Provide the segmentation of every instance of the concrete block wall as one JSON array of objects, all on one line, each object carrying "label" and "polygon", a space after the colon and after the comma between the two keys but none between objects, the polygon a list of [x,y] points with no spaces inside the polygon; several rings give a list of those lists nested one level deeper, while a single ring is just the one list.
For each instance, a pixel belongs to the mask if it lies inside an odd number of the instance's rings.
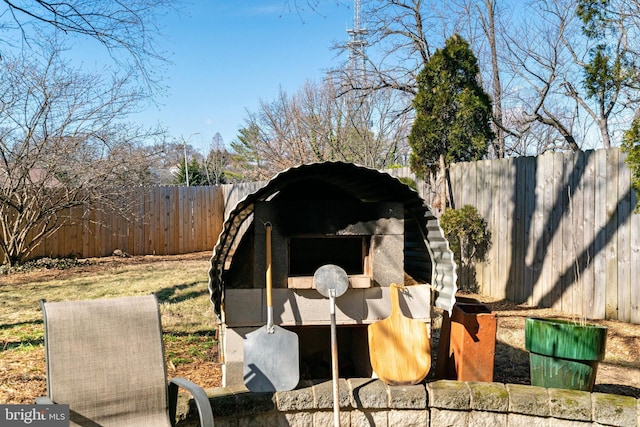
[{"label": "concrete block wall", "polygon": [[[287,288],[290,267],[289,263],[290,259],[288,239],[294,237],[343,236],[366,236],[371,238],[371,258],[369,262],[374,286],[387,286],[391,283],[403,283],[404,275],[403,265],[404,257],[404,207],[402,203],[377,203],[322,201],[298,201],[291,202],[274,201],[266,202],[256,202],[254,214],[254,224],[271,223],[273,227],[271,236],[272,254],[272,279],[274,288]],[[265,260],[266,256],[265,235],[265,227],[255,226],[255,233],[253,267],[255,276],[252,288],[265,288]],[[314,271],[310,271],[307,276],[313,276]],[[226,289],[235,287],[231,283]]]},{"label": "concrete block wall", "polygon": [[[388,386],[378,379],[339,379],[341,426],[401,426],[405,427],[476,426],[580,427],[585,426],[603,426],[640,427],[640,400],[632,397],[608,394],[543,388],[524,385],[493,383],[479,383],[442,380],[410,386]],[[208,391],[217,427],[264,426],[325,426],[333,424],[333,390],[331,381],[310,383],[293,391],[272,393],[250,393],[244,387],[212,389]],[[178,426],[192,426],[197,418],[195,408],[182,403],[182,419]]]},{"label": "concrete block wall", "polygon": [[[264,289],[227,289],[225,299],[227,317],[225,327],[221,329],[221,352],[225,355],[223,369],[223,386],[243,385],[243,347],[246,334],[257,329],[256,325],[266,325],[266,293]],[[329,299],[323,297],[315,290],[303,290],[273,289],[274,323],[281,326],[323,325],[330,327]],[[348,289],[346,293],[336,300],[336,325],[366,325],[386,318],[391,314],[390,287],[375,287],[364,289]],[[431,288],[426,285],[413,285],[407,287],[399,296],[400,309],[405,316],[425,321],[430,332],[431,300]],[[301,317],[300,313],[305,313],[305,318]]]}]

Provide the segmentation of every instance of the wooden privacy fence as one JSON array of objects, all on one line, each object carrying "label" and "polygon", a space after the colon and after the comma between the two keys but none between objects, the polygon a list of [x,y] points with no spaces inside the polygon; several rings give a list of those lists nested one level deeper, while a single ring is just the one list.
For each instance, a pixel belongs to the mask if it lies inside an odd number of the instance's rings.
[{"label": "wooden privacy fence", "polygon": [[52,236],[46,239],[36,249],[30,258],[46,256],[53,257],[78,257],[82,258],[108,256],[118,249],[132,255],[157,255],[180,254],[208,250],[212,250],[222,228],[223,218],[223,193],[220,187],[185,187],[168,186],[143,188],[130,194],[126,200],[121,200],[120,207],[128,212],[124,216],[98,206],[89,206],[86,210],[78,208],[66,213],[63,226]]},{"label": "wooden privacy fence", "polygon": [[[492,245],[485,261],[475,264],[475,272],[467,283],[458,283],[461,288],[477,287],[482,294],[543,307],[551,307],[566,313],[597,319],[615,319],[640,324],[640,215],[632,212],[637,198],[631,187],[630,172],[624,161],[625,155],[617,148],[576,153],[548,153],[540,156],[453,164],[450,169],[450,176],[454,207],[461,207],[468,204],[476,207],[487,223],[492,236]],[[432,191],[423,181],[418,186],[425,200]],[[390,172],[399,176],[412,176],[407,168]]]},{"label": "wooden privacy fence", "polygon": [[[462,288],[477,287],[482,294],[543,307],[552,307],[566,313],[595,318],[605,318],[640,323],[640,215],[631,213],[637,197],[631,188],[630,172],[618,148],[577,153],[548,153],[541,156],[452,164],[450,174],[454,206],[474,205],[487,222],[492,236],[492,244],[485,261],[477,263],[471,275],[460,275],[468,281],[458,284]],[[232,209],[241,198],[259,189],[263,182],[215,187],[161,187],[142,189],[126,203],[135,215],[132,220],[93,208],[87,217],[79,221],[80,213],[70,212],[68,223],[38,248],[34,256],[67,256],[90,257],[111,255],[116,248],[131,254],[175,254],[212,250],[222,229],[225,210]],[[418,180],[418,190],[427,201],[435,191],[424,182]],[[394,175],[415,178],[407,167],[388,171]]]}]

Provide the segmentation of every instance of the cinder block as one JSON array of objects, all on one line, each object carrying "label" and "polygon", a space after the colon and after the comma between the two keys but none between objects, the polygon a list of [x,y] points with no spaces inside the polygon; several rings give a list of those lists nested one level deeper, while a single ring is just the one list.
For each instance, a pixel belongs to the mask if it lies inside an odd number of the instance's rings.
[{"label": "cinder block", "polygon": [[553,389],[549,389],[550,412],[552,417],[569,420],[584,421],[591,421],[592,417],[592,410],[591,395],[589,392],[573,390]]},{"label": "cinder block", "polygon": [[423,384],[415,384],[417,385],[395,386],[389,386],[389,398],[390,402],[389,407],[394,409],[415,410],[427,409],[427,394],[426,389]]},{"label": "cinder block", "polygon": [[509,411],[509,394],[504,384],[489,382],[468,382],[470,390],[471,402],[470,400],[471,409],[478,411],[488,411],[505,413]]},{"label": "cinder block", "polygon": [[470,411],[470,391],[466,383],[452,380],[439,380],[427,383],[426,387],[429,400],[429,406],[433,408],[452,409],[458,411]]},{"label": "cinder block", "polygon": [[243,374],[244,340],[246,333],[251,332],[257,328],[226,328],[224,336],[225,362],[223,374],[223,387],[242,385],[244,384]]},{"label": "cinder block", "polygon": [[527,385],[507,384],[506,387],[509,393],[509,412],[527,415],[543,417],[547,417],[550,415],[548,389],[540,387],[536,387]]},{"label": "cinder block", "polygon": [[548,418],[528,415],[512,413],[509,413],[507,417],[507,425],[517,427],[515,426],[538,427],[550,427],[555,425],[550,423],[550,419]]},{"label": "cinder block", "polygon": [[[313,413],[313,426],[334,426],[334,413],[331,411],[324,410]],[[351,411],[340,411],[339,416],[339,424],[342,426],[351,426]]]},{"label": "cinder block", "polygon": [[468,423],[469,421],[469,426],[480,427],[486,427],[507,426],[508,418],[507,413],[501,413],[478,411],[473,411],[469,413]]},{"label": "cinder block", "polygon": [[[349,427],[368,427],[372,426],[379,427],[386,427],[389,425],[387,421],[387,415],[386,411],[368,411],[354,410],[350,412],[351,423]],[[394,424],[399,425],[406,426],[405,424]]]},{"label": "cinder block", "polygon": [[[404,288],[399,294],[399,303],[402,314],[408,317],[426,321],[430,321],[431,317],[431,288],[427,285],[412,285]],[[391,313],[390,287],[376,287],[363,290],[363,295],[366,319],[369,323],[387,318]]]},{"label": "cinder block", "polygon": [[362,378],[353,378],[348,380],[352,394],[351,398],[353,407],[360,409],[385,409],[389,407],[389,399],[387,386],[380,379]]},{"label": "cinder block", "polygon": [[600,393],[591,393],[593,404],[594,422],[604,424],[615,426],[631,426],[637,420],[638,414],[636,406],[637,402],[635,398],[628,396]]},{"label": "cinder block", "polygon": [[293,412],[295,411],[305,413],[313,411],[315,407],[315,402],[312,387],[306,385],[294,390],[277,392],[276,395],[277,409],[282,412]]},{"label": "cinder block", "polygon": [[430,425],[433,426],[462,427],[467,427],[471,425],[468,421],[469,412],[463,411],[457,411],[437,409],[431,409],[430,420]]},{"label": "cinder block", "polygon": [[288,413],[284,414],[285,419],[285,423],[278,425],[291,426],[313,426],[313,414],[310,412],[297,412],[295,413]]},{"label": "cinder block", "polygon": [[392,283],[400,284],[404,283],[404,237],[401,233],[400,235],[376,235],[372,236],[372,275],[375,284],[382,287],[388,286]]},{"label": "cinder block", "polygon": [[266,324],[266,301],[263,289],[227,289],[225,292],[225,304],[224,302],[226,320],[226,324],[231,327],[252,326],[260,326]]},{"label": "cinder block", "polygon": [[425,409],[426,410],[390,410],[388,413],[388,425],[391,426],[416,427],[426,427],[430,425],[435,426],[435,424],[429,424],[429,411]]}]

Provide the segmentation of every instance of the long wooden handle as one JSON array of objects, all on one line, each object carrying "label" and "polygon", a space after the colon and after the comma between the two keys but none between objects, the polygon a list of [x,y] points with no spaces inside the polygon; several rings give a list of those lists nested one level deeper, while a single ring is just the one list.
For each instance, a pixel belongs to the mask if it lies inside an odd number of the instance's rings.
[{"label": "long wooden handle", "polygon": [[265,224],[266,230],[265,229],[266,235],[266,277],[267,307],[272,307],[272,256],[271,239],[272,225],[269,223]]},{"label": "long wooden handle", "polygon": [[266,294],[267,303],[267,333],[271,334],[275,332],[275,329],[273,325],[273,315],[272,292],[272,274],[271,267],[272,269],[271,252],[271,235],[272,227],[270,223],[265,223],[265,235],[266,257],[266,289],[267,295]]},{"label": "long wooden handle", "polygon": [[402,287],[402,285],[397,285],[399,284],[392,283],[390,286],[390,294],[392,310],[391,313],[392,316],[397,316],[401,315],[401,312],[399,304],[398,288]]}]

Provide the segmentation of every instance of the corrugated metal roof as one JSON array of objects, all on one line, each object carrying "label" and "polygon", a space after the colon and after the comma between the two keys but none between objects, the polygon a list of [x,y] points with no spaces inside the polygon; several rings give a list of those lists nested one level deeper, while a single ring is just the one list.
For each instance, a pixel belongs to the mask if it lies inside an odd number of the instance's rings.
[{"label": "corrugated metal roof", "polygon": [[437,219],[417,192],[396,178],[384,172],[350,163],[338,162],[326,162],[302,165],[288,169],[276,175],[263,186],[239,201],[229,213],[224,223],[222,231],[214,248],[209,275],[209,290],[216,315],[220,317],[224,294],[224,270],[229,257],[233,256],[234,243],[240,240],[247,227],[243,227],[246,221],[253,216],[255,202],[269,200],[287,187],[307,180],[329,184],[349,193],[363,202],[402,202],[405,210],[405,272],[419,282],[430,283],[438,291],[434,304],[438,307],[450,312],[455,304],[456,282],[456,267],[451,250]]}]

